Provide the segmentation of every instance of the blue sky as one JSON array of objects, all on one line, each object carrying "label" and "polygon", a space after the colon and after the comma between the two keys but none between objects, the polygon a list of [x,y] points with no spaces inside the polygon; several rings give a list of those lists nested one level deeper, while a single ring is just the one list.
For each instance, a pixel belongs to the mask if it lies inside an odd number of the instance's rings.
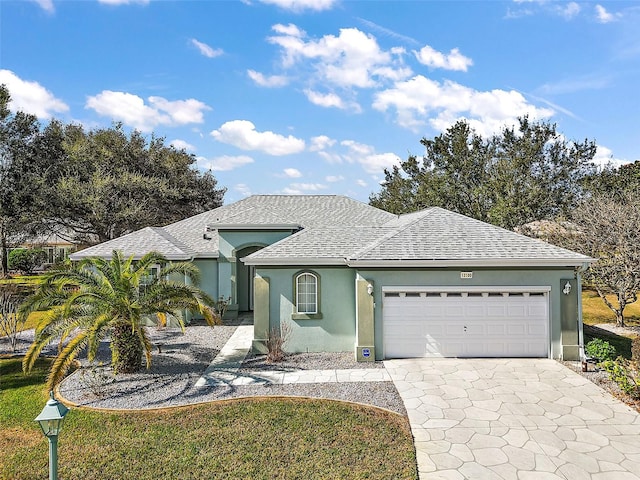
[{"label": "blue sky", "polygon": [[596,139],[599,162],[610,160],[617,164],[640,159],[640,5],[636,2],[562,2],[542,1],[480,2],[300,0],[193,1],[132,0],[3,0],[0,4],[0,82],[10,87],[14,108],[34,113],[43,121],[53,117],[91,128],[109,126],[115,121],[160,137],[197,156],[199,168],[213,170],[221,186],[227,187],[226,203],[250,194],[279,193],[343,194],[364,201],[380,188],[384,168],[422,151],[419,139],[436,136],[461,117],[467,119],[483,135],[490,135],[522,115],[553,122],[569,140]]}]

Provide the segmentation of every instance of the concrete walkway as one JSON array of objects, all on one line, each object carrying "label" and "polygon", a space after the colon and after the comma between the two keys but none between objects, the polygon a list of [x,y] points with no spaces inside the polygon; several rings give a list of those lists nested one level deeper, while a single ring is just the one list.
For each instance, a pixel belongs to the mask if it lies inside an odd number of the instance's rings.
[{"label": "concrete walkway", "polygon": [[214,386],[220,384],[237,386],[244,385],[269,384],[320,383],[357,382],[392,381],[385,368],[365,369],[303,370],[280,371],[276,370],[256,370],[249,375],[245,372],[240,372],[240,368],[251,347],[253,336],[253,325],[240,325],[196,383],[196,387]]},{"label": "concrete walkway", "polygon": [[616,399],[588,380],[553,360],[541,359],[404,359],[385,361],[385,365],[405,403],[415,442],[420,479],[434,479],[584,480],[640,480],[640,414]]}]

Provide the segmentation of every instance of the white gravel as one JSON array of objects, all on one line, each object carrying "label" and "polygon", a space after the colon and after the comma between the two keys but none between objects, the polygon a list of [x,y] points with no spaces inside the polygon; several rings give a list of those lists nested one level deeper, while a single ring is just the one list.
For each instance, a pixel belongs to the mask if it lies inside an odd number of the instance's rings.
[{"label": "white gravel", "polygon": [[[98,363],[91,365],[84,359],[80,359],[83,367],[66,378],[60,385],[60,393],[66,399],[78,405],[108,409],[147,409],[182,405],[234,398],[256,396],[295,396],[334,399],[369,404],[407,415],[401,398],[392,382],[369,382],[240,386],[224,385],[196,388],[195,383],[235,330],[237,326],[220,326],[212,327],[194,325],[187,327],[184,335],[177,329],[148,329],[154,345],[151,368],[135,374],[122,374],[114,376],[108,364],[110,352],[106,343],[99,348]],[[291,355],[283,363],[267,364],[263,356],[248,356],[242,368],[244,374],[261,370],[373,368],[384,368],[382,362],[368,363],[356,363],[352,353],[308,353]],[[24,353],[33,339],[33,330],[20,333],[19,353]],[[10,353],[8,340],[0,340],[0,353]],[[55,354],[55,346],[48,346],[44,354]]]}]

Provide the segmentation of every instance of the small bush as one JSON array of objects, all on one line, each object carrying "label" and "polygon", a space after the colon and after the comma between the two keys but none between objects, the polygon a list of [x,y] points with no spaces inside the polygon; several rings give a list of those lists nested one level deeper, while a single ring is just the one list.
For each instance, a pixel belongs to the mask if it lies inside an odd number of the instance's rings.
[{"label": "small bush", "polygon": [[27,275],[30,275],[34,270],[45,262],[46,258],[46,253],[41,249],[13,249],[8,256],[8,266],[10,270],[17,270],[22,272]]},{"label": "small bush", "polygon": [[629,361],[619,356],[616,360],[609,360],[601,363],[601,367],[608,372],[610,379],[614,381],[621,389],[625,393],[633,398],[640,398],[640,372],[638,369],[638,364]]},{"label": "small bush", "polygon": [[284,345],[291,333],[291,326],[287,323],[281,323],[280,327],[272,327],[269,332],[267,340],[267,348],[268,352],[266,358],[267,362],[272,363],[280,362],[285,359],[286,353],[284,350]]},{"label": "small bush", "polygon": [[588,356],[596,359],[601,362],[609,360],[613,360],[617,357],[617,353],[615,347],[608,342],[601,339],[596,338],[587,343],[585,347],[585,351]]},{"label": "small bush", "polygon": [[26,321],[26,316],[21,314],[18,310],[21,302],[21,298],[18,292],[18,287],[14,284],[0,284],[0,336],[6,337],[10,344],[12,351],[15,352],[18,339],[18,335],[22,329]]}]

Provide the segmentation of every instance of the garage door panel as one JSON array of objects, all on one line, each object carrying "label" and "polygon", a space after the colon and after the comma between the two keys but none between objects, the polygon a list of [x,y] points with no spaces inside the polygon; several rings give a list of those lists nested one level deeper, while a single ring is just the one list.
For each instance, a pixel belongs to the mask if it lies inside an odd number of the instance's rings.
[{"label": "garage door panel", "polygon": [[503,318],[507,316],[508,314],[507,309],[506,311],[506,306],[502,305],[488,305],[487,308],[487,315],[491,317],[496,317]]},{"label": "garage door panel", "polygon": [[530,295],[526,293],[506,294],[440,295],[413,293],[409,295],[385,296],[383,302],[383,324],[385,357],[390,358],[413,357],[502,357],[506,356],[521,357],[547,357],[549,348],[548,299],[546,295]]}]

